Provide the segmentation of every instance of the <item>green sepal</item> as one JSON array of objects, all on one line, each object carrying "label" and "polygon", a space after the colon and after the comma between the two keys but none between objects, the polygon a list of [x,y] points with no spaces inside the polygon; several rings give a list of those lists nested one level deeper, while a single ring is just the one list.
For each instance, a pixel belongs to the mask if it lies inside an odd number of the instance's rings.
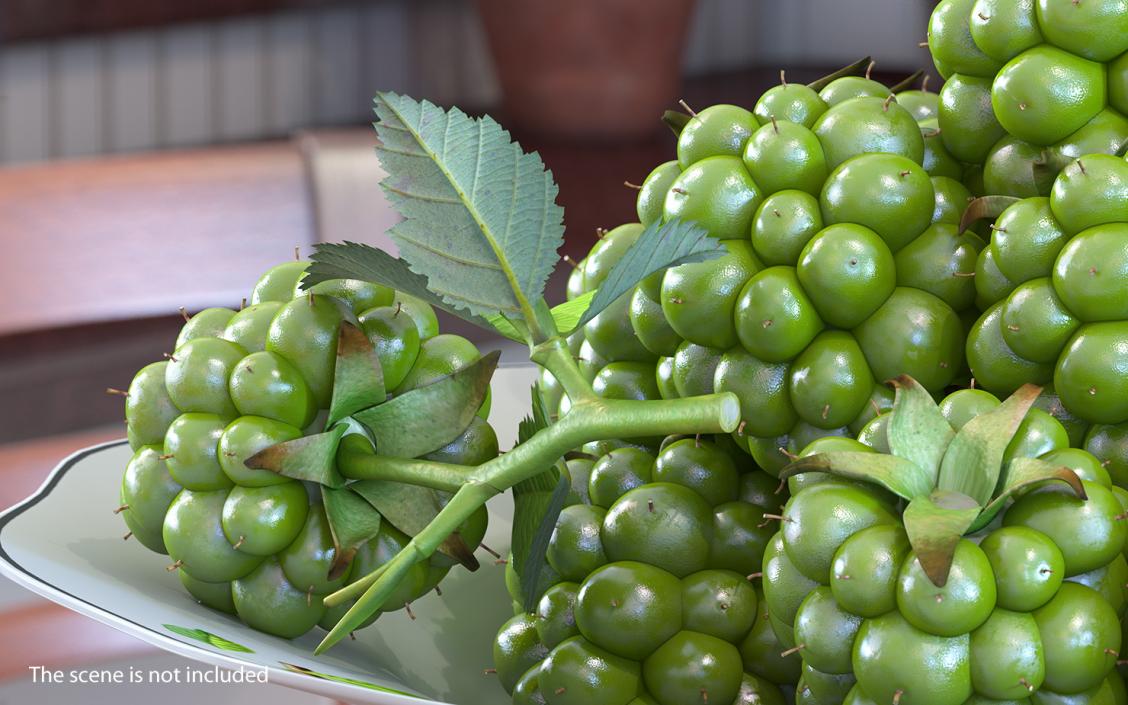
[{"label": "green sepal", "polygon": [[981,508],[972,498],[958,492],[936,490],[932,494],[914,498],[907,506],[902,516],[909,541],[923,570],[935,586],[942,587],[946,584],[957,544],[979,516]]},{"label": "green sepal", "polygon": [[1064,482],[1080,499],[1085,500],[1087,496],[1080,479],[1074,471],[1064,466],[1055,465],[1041,459],[1020,457],[1011,461],[1000,483],[1000,487],[995,497],[983,510],[980,516],[972,526],[970,531],[977,531],[988,525],[1003,508],[1015,493],[1051,481]]},{"label": "green sepal", "polygon": [[986,505],[992,498],[1000,476],[1005,451],[1023,419],[1040,394],[1042,388],[1027,383],[995,408],[968,421],[953,438],[942,461],[937,485],[939,489],[959,492],[972,498],[982,506]]},{"label": "green sepal", "polygon": [[778,477],[783,480],[805,472],[826,472],[840,477],[874,483],[907,500],[927,495],[932,491],[934,486],[928,473],[909,460],[891,455],[852,451],[840,451],[828,453],[820,453],[799,458],[782,469]]},{"label": "green sepal", "polygon": [[[728,252],[725,246],[718,240],[709,236],[708,231],[693,222],[676,219],[668,221],[651,223],[639,236],[612,268],[574,328],[582,326],[591,320],[608,306],[630,291],[641,281],[655,272],[682,264],[706,261],[720,257]],[[561,330],[562,334],[566,335],[575,329]]]},{"label": "green sepal", "polygon": [[910,461],[927,474],[928,493],[936,484],[940,466],[948,446],[955,435],[955,431],[943,415],[931,395],[912,377],[903,374],[892,382],[896,390],[895,400],[886,433],[889,447],[892,454]]},{"label": "green sepal", "polygon": [[848,76],[852,76],[863,75],[866,70],[872,62],[871,56],[866,56],[851,64],[818,79],[808,84],[809,87],[817,92],[821,90],[836,79]]},{"label": "green sepal", "polygon": [[[435,490],[410,484],[380,480],[364,480],[349,484],[350,488],[380,512],[384,519],[409,537],[413,537],[421,531],[437,516],[443,505],[441,497]],[[437,549],[457,561],[469,570],[477,570],[480,566],[472,551],[457,533],[452,533]]]},{"label": "green sepal", "polygon": [[343,418],[363,409],[382,403],[387,397],[381,366],[374,346],[362,330],[348,321],[343,321],[340,327],[331,401],[326,426],[331,427]]},{"label": "green sepal", "polygon": [[348,428],[344,425],[338,425],[327,431],[272,445],[247,458],[244,464],[249,468],[268,470],[293,479],[314,482],[328,488],[341,488],[346,484],[346,480],[339,472],[336,462],[337,450],[341,439]]},{"label": "green sepal", "polygon": [[979,197],[971,201],[964,212],[959,225],[959,230],[961,234],[968,229],[976,222],[987,217],[993,221],[1007,208],[1022,199],[1016,197],[996,195]]},{"label": "green sepal", "polygon": [[682,131],[691,119],[691,115],[675,110],[666,110],[661,117],[661,121],[671,129],[675,136],[680,136]]},{"label": "green sepal", "polygon": [[[564,507],[570,488],[568,478],[561,468],[563,461],[555,468],[556,480],[551,490],[526,491],[514,496],[515,505],[511,552],[515,562],[514,569],[520,580],[524,610],[532,612],[543,593],[550,586],[543,581],[548,544],[560,514]],[[537,476],[547,480],[546,474]]]},{"label": "green sepal", "polygon": [[322,497],[335,548],[335,558],[328,575],[328,579],[336,579],[342,575],[355,556],[359,546],[372,539],[378,534],[382,521],[380,513],[368,502],[358,494],[348,487],[337,489],[326,487],[322,489]]},{"label": "green sepal", "polygon": [[381,404],[353,414],[353,418],[364,424],[372,433],[378,454],[391,457],[412,458],[429,453],[448,444],[462,434],[469,425],[483,402],[500,355],[499,351],[493,351],[471,364],[431,383],[396,396]]}]

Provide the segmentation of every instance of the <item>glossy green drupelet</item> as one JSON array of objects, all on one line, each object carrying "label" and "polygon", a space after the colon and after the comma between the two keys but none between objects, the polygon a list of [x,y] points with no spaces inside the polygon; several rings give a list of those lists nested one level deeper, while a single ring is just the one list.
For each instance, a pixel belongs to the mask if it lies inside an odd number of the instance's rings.
[{"label": "glossy green drupelet", "polygon": [[799,668],[782,660],[759,591],[759,567],[773,529],[766,516],[777,510],[787,494],[775,494],[777,481],[758,469],[727,438],[669,438],[657,452],[633,446],[617,448],[595,460],[577,459],[567,462],[573,489],[550,540],[547,556],[552,582],[531,613],[524,613],[516,575],[506,576],[517,614],[502,627],[495,642],[494,659],[500,681],[517,704],[659,705],[705,702],[736,705],[785,702],[779,685],[796,682]]},{"label": "glossy green drupelet", "polygon": [[[198,602],[237,615],[253,628],[291,639],[317,626],[331,628],[350,605],[327,609],[321,599],[390,560],[410,538],[385,518],[375,536],[360,545],[351,561],[342,562],[319,486],[243,465],[246,459],[268,446],[324,431],[334,378],[339,331],[344,321],[362,329],[376,350],[387,391],[392,394],[419,387],[476,361],[481,356],[474,345],[462,337],[439,334],[436,316],[427,304],[379,285],[349,280],[328,280],[307,293],[298,288],[308,262],[280,264],[263,274],[244,309],[209,308],[188,318],[168,358],[139,370],[126,394],[128,440],[134,452],[122,478],[120,514],[135,539],[151,550],[169,555],[185,588]],[[480,415],[460,437],[427,457],[449,462],[477,464],[497,455],[497,438],[484,418],[489,408],[484,404]],[[397,610],[435,588],[455,561],[438,553],[428,561],[417,564],[383,610]],[[476,547],[486,530],[484,507],[460,531],[469,548]]]}]

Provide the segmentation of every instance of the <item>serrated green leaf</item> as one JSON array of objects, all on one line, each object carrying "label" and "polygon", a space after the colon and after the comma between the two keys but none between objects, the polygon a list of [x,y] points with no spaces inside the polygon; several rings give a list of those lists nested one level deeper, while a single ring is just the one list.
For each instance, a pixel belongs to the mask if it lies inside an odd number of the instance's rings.
[{"label": "serrated green leaf", "polygon": [[1038,398],[1041,388],[1027,383],[997,407],[968,421],[953,438],[942,461],[937,485],[939,489],[957,492],[967,495],[983,506],[991,500],[1001,472],[1004,452],[1030,408]]},{"label": "serrated green leaf", "polygon": [[857,451],[841,451],[828,453],[820,453],[800,458],[787,465],[779,474],[781,480],[806,472],[825,472],[841,477],[868,482],[879,485],[905,499],[928,495],[934,487],[928,473],[909,460],[891,455]]},{"label": "serrated green leaf", "polygon": [[552,307],[551,313],[557,329],[564,335],[576,329],[579,325],[591,303],[599,291],[594,290],[585,293],[571,300]]},{"label": "serrated green leaf", "polygon": [[962,216],[959,225],[959,232],[963,233],[977,221],[986,218],[995,220],[1005,209],[1022,199],[1015,197],[994,195],[976,198],[969,203]]},{"label": "serrated green leaf", "polygon": [[905,374],[895,380],[896,396],[886,432],[888,445],[892,454],[910,461],[927,474],[929,487],[925,495],[936,486],[940,465],[948,445],[955,435],[955,431],[944,417],[931,395],[914,379]]},{"label": "serrated green leaf", "polygon": [[433,307],[440,309],[489,331],[495,330],[486,318],[449,304],[429,289],[427,277],[412,271],[406,261],[366,244],[346,241],[342,243],[316,243],[311,265],[301,283],[304,290],[324,281],[336,279],[351,279],[371,282],[386,286],[419,299]]},{"label": "serrated green leaf", "polygon": [[381,366],[374,346],[363,331],[348,321],[343,321],[340,327],[331,401],[326,426],[331,427],[339,421],[357,411],[382,403],[387,396]]},{"label": "serrated green leaf", "polygon": [[937,490],[930,495],[915,497],[904,510],[903,518],[909,541],[923,570],[933,584],[942,588],[947,581],[956,546],[963,535],[969,530],[981,511],[981,507],[970,497],[961,493],[942,490]]},{"label": "serrated green leaf", "polygon": [[364,424],[371,432],[376,442],[376,451],[379,455],[406,458],[414,458],[431,452],[446,445],[463,433],[472,420],[483,402],[500,355],[499,351],[493,351],[475,362],[430,384],[414,389],[392,398],[382,404],[353,414],[353,418]]},{"label": "serrated green leaf", "polygon": [[1051,481],[1063,482],[1081,499],[1088,499],[1080,479],[1072,469],[1035,458],[1018,457],[1010,462],[1000,483],[1000,488],[994,499],[986,506],[980,516],[972,526],[970,531],[976,531],[988,525],[1003,508],[1015,493]]},{"label": "serrated green leaf", "polygon": [[380,513],[368,502],[358,494],[348,487],[336,489],[326,487],[322,489],[323,502],[335,547],[335,558],[328,577],[334,579],[342,575],[355,556],[359,546],[373,538],[378,534],[382,521]]},{"label": "serrated green leaf", "polygon": [[544,286],[558,259],[557,251],[563,242],[563,209],[555,203],[558,188],[537,153],[524,153],[507,132],[488,116],[475,120],[456,108],[446,111],[430,103],[391,93],[376,94],[377,129],[382,144],[376,150],[388,174],[381,184],[392,204],[405,219],[388,231],[415,272],[426,275],[433,290],[450,304],[484,316],[499,312],[525,314],[542,298]]},{"label": "serrated green leaf", "polygon": [[[413,537],[425,528],[438,514],[445,504],[438,492],[429,488],[403,483],[380,480],[365,480],[352,483],[349,487],[367,501],[382,514],[384,519],[409,537]],[[479,564],[472,551],[457,533],[453,533],[439,546],[438,550],[456,560],[469,570],[477,570]]]},{"label": "serrated green leaf", "polygon": [[721,242],[709,236],[707,231],[694,223],[675,219],[664,223],[654,222],[646,228],[612,268],[574,328],[560,331],[563,335],[585,324],[647,277],[655,272],[678,265],[714,259],[726,254],[727,250]]},{"label": "serrated green leaf", "polygon": [[339,424],[328,431],[272,445],[247,458],[244,464],[249,468],[268,470],[290,478],[318,483],[326,487],[339,488],[345,486],[346,480],[337,469],[336,455],[340,440],[348,428]]},{"label": "serrated green leaf", "polygon": [[866,56],[832,73],[822,77],[808,84],[810,88],[816,91],[820,91],[830,83],[841,77],[862,75],[872,62],[871,56]]},{"label": "serrated green leaf", "polygon": [[551,491],[526,491],[516,495],[512,533],[511,552],[515,563],[514,569],[519,577],[522,591],[522,601],[526,612],[532,612],[543,593],[549,586],[543,578],[548,544],[571,487],[565,472],[559,472],[555,485]]}]

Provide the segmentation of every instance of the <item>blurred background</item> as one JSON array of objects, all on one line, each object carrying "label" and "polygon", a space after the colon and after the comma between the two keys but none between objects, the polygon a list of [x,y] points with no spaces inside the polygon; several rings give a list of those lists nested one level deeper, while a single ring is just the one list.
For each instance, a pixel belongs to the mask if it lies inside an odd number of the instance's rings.
[{"label": "blurred background", "polygon": [[[0,511],[33,491],[58,460],[76,448],[123,435],[121,399],[104,394],[105,387],[126,387],[134,371],[168,351],[182,321],[177,307],[237,306],[262,271],[319,241],[358,240],[388,246],[384,231],[394,220],[377,186],[381,173],[373,149],[371,98],[377,90],[394,90],[495,117],[554,171],[566,215],[568,253],[580,258],[595,240],[595,229],[634,220],[634,194],[622,182],[641,182],[653,166],[674,156],[674,137],[657,119],[681,97],[693,108],[727,101],[747,107],[786,70],[789,81],[809,81],[868,54],[876,60],[875,77],[894,80],[931,65],[922,41],[933,2],[926,0],[477,0],[194,0],[0,0],[0,372]],[[145,646],[0,582],[0,702],[96,702],[98,693],[28,691],[26,666],[163,658]],[[116,702],[148,702],[153,694],[134,689],[109,693]],[[208,693],[215,702],[234,702],[237,692]],[[562,293],[566,265],[550,285]]]}]

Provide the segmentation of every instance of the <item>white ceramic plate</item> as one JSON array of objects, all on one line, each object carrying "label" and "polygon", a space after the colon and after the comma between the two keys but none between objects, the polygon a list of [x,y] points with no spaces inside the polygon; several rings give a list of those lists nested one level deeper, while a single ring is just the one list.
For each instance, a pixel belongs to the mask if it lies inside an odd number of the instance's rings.
[{"label": "white ceramic plate", "polygon": [[[296,640],[285,640],[252,630],[235,618],[197,604],[183,589],[176,575],[165,570],[169,558],[149,551],[135,541],[122,542],[124,523],[110,511],[117,505],[121,475],[131,453],[124,440],[84,449],[63,460],[34,495],[0,515],[0,573],[40,595],[173,653],[225,668],[269,669],[268,681],[350,702],[377,705],[418,705],[425,702],[465,705],[501,705],[510,701],[493,677],[482,672],[492,664],[492,639],[499,626],[512,614],[503,581],[503,568],[481,552],[482,568],[473,573],[456,568],[442,584],[442,596],[432,594],[413,603],[414,622],[402,611],[382,616],[376,623],[317,658],[312,651],[325,633],[317,629]],[[535,377],[531,367],[499,368],[492,385],[494,399],[491,419],[504,449],[511,446],[518,421],[526,412],[529,387]],[[490,502],[490,524],[485,543],[504,553],[508,548],[513,505],[507,494]]]}]

